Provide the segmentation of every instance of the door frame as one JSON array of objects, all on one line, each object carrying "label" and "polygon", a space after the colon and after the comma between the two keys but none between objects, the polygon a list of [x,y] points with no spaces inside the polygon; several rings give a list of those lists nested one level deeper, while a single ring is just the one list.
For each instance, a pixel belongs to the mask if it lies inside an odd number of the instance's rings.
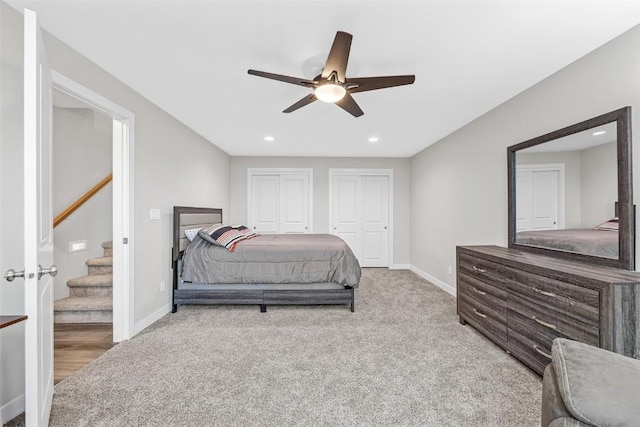
[{"label": "door frame", "polygon": [[313,168],[247,168],[247,225],[251,226],[251,221],[253,217],[252,204],[253,189],[252,182],[253,175],[277,175],[277,176],[289,174],[304,174],[308,175],[309,183],[309,198],[308,202],[309,214],[309,218],[308,233],[313,233]]},{"label": "door frame", "polygon": [[558,190],[557,194],[558,218],[558,229],[565,229],[565,164],[559,163],[555,163],[553,164],[520,164],[516,165],[516,173],[520,171],[527,172],[539,172],[554,171],[558,172]]},{"label": "door frame", "polygon": [[393,169],[381,169],[337,168],[329,168],[329,225],[331,229],[333,222],[333,180],[334,176],[339,175],[364,176],[387,176],[389,181],[388,190],[388,217],[389,221],[388,230],[388,262],[389,268],[394,265],[393,249],[394,243],[394,226],[394,218],[393,214],[394,210],[393,187]]},{"label": "door frame", "polygon": [[51,69],[54,88],[87,104],[92,108],[112,118],[113,122],[112,143],[113,204],[112,209],[113,231],[113,341],[118,342],[132,338],[134,323],[134,288],[132,280],[134,276],[134,176],[133,172],[135,131],[135,114],[58,72]]}]

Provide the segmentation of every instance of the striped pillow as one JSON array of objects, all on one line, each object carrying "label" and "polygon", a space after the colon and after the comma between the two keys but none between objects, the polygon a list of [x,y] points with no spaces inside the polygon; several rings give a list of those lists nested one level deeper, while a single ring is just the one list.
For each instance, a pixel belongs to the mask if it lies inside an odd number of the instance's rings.
[{"label": "striped pillow", "polygon": [[200,237],[211,243],[225,248],[232,252],[235,248],[235,245],[240,241],[254,237],[258,234],[256,233],[245,226],[232,226],[221,224],[217,224],[201,229],[198,233]]}]

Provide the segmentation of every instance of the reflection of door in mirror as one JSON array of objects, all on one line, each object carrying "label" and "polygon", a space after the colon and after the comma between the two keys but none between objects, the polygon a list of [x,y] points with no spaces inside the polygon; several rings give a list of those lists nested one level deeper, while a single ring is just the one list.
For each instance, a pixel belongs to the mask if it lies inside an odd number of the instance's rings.
[{"label": "reflection of door in mirror", "polygon": [[618,197],[617,169],[616,124],[614,122],[520,150],[516,154],[516,243],[618,259],[618,230],[599,230],[598,226],[614,217],[614,204]]},{"label": "reflection of door in mirror", "polygon": [[532,165],[519,164],[516,170],[516,191],[518,196],[516,202],[516,231],[560,229],[564,228],[564,164]]}]

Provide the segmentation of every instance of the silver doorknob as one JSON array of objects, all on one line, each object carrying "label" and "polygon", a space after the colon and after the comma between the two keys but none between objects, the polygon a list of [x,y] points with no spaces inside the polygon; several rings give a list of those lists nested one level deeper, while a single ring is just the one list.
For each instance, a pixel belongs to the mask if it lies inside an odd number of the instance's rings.
[{"label": "silver doorknob", "polygon": [[337,227],[332,228],[335,230],[337,230]]},{"label": "silver doorknob", "polygon": [[4,274],[4,278],[8,281],[10,282],[17,278],[17,277],[24,278],[24,270],[18,271],[17,273],[14,269],[10,269]]},{"label": "silver doorknob", "polygon": [[52,265],[49,269],[43,269],[41,265],[39,265],[38,268],[38,279],[41,279],[43,275],[48,274],[54,277],[56,276],[58,271],[56,266]]}]

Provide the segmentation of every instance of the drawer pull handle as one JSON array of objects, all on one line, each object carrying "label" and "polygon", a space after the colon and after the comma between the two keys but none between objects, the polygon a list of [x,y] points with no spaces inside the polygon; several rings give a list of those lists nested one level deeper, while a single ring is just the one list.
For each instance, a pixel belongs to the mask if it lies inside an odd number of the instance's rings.
[{"label": "drawer pull handle", "polygon": [[486,292],[479,290],[475,287],[472,287],[473,291],[481,295],[486,295]]},{"label": "drawer pull handle", "polygon": [[484,269],[482,269],[475,266],[472,266],[473,270],[481,273],[485,273],[487,271]]},{"label": "drawer pull handle", "polygon": [[555,298],[556,296],[556,294],[550,292],[544,291],[540,289],[536,288],[534,288],[534,291],[539,294],[546,296]]},{"label": "drawer pull handle", "polygon": [[552,359],[552,356],[546,352],[540,349],[537,345],[533,345],[534,350],[545,357],[549,359]]},{"label": "drawer pull handle", "polygon": [[478,311],[474,308],[473,310],[475,314],[483,318],[485,318],[488,316]]},{"label": "drawer pull handle", "polygon": [[539,324],[548,328],[556,330],[557,329],[556,325],[551,324],[543,321],[539,319],[534,316],[531,318]]}]

